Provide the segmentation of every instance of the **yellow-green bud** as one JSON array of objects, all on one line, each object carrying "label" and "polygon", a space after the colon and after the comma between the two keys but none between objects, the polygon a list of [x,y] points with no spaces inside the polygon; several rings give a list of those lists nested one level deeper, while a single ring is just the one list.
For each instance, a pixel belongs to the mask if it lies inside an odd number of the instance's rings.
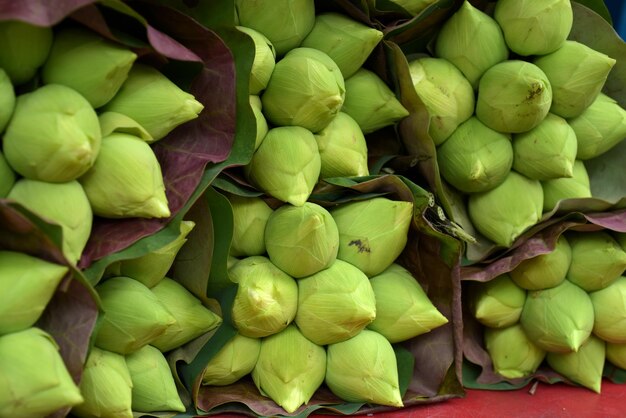
[{"label": "yellow-green bud", "polygon": [[192,95],[182,90],[155,68],[142,64],[135,64],[130,71],[126,80],[116,94],[101,110],[117,112],[126,115],[140,124],[148,131],[155,141],[163,138],[176,127],[197,117],[204,107],[202,103],[198,102]]},{"label": "yellow-green bud", "polygon": [[266,36],[274,45],[277,55],[281,56],[291,49],[298,47],[314,26],[315,18],[314,0],[235,0],[235,10],[238,16],[240,25],[254,29]]},{"label": "yellow-green bud", "polygon": [[208,363],[203,372],[202,383],[204,385],[226,386],[236,382],[244,376],[252,372],[257,362],[261,347],[261,339],[247,337],[237,333],[234,337],[230,339]]},{"label": "yellow-green bud", "polygon": [[152,149],[146,142],[135,136],[123,133],[113,133],[103,139],[99,155],[92,168],[79,179],[90,201],[94,214],[104,217],[111,218],[141,217],[146,218],[165,218],[171,214],[169,209],[160,165]]},{"label": "yellow-green bud", "polygon": [[498,245],[506,247],[510,247],[518,236],[541,219],[543,204],[543,190],[539,181],[530,179],[512,170],[500,185],[486,192],[470,194],[468,202],[468,209],[470,218],[473,224],[480,233]]},{"label": "yellow-green bud", "polygon": [[266,88],[276,63],[276,54],[274,47],[269,39],[261,33],[251,28],[241,26],[237,26],[237,29],[246,34],[254,41],[255,53],[254,58],[250,72],[249,91],[250,95],[257,95]]},{"label": "yellow-green bud", "polygon": [[143,256],[134,259],[124,260],[107,267],[107,271],[104,275],[112,275],[129,277],[139,281],[149,288],[156,286],[165,276],[172,265],[177,254],[180,249],[187,241],[186,237],[196,224],[191,221],[181,221],[180,226],[180,233],[178,237],[168,244]]},{"label": "yellow-green bud", "polygon": [[584,160],[594,158],[605,153],[623,140],[626,136],[626,110],[621,107],[615,100],[601,93],[579,116],[568,120],[576,135],[578,143],[577,159]]},{"label": "yellow-green bud", "polygon": [[378,75],[364,68],[361,68],[349,78],[345,80],[346,92],[344,104],[341,110],[353,118],[359,125],[364,134],[370,133],[382,128],[393,124],[409,115],[408,111],[395,96],[393,92]]},{"label": "yellow-green bud", "polygon": [[568,280],[564,280],[561,284],[551,288],[542,290],[529,291],[520,319],[520,323],[529,339],[538,346],[547,351],[565,353],[576,351],[591,336],[594,320],[593,306],[589,295],[585,291]]},{"label": "yellow-green bud", "polygon": [[411,79],[418,96],[424,104],[429,114],[429,134],[436,146],[442,144],[455,130],[461,124],[470,118],[474,112],[475,99],[472,86],[459,69],[446,59],[426,57],[409,62],[409,67]]},{"label": "yellow-green bud", "polygon": [[42,69],[42,79],[45,84],[60,84],[73,88],[87,99],[93,108],[97,108],[107,103],[117,92],[125,80],[137,56],[134,52],[124,46],[112,42],[93,32],[77,28],[68,28],[56,31],[50,53]]},{"label": "yellow-green bud", "polygon": [[460,191],[467,193],[472,193],[488,191],[499,185],[504,181],[511,169],[513,162],[513,149],[509,135],[492,130],[475,117],[472,117],[457,127],[450,137],[437,149],[437,159],[440,171],[445,180]]},{"label": "yellow-green bud", "polygon": [[286,328],[295,319],[298,302],[298,286],[295,280],[270,262],[268,258],[261,256],[252,256],[238,261],[229,271],[230,279],[239,285],[232,307],[232,319],[235,326],[242,335],[254,338],[259,338],[274,334]]},{"label": "yellow-green bud", "polygon": [[345,91],[345,84],[338,67],[324,52],[309,48],[296,48],[288,53],[284,58],[277,62],[266,89],[261,97],[264,114],[271,123],[278,126],[300,126],[316,133],[326,127],[339,111],[344,103]]},{"label": "yellow-green bud", "polygon": [[301,206],[284,205],[274,211],[269,217],[265,230],[265,245],[269,258],[273,264],[294,278],[300,278],[312,275],[331,266],[336,261],[339,243],[338,229],[332,216],[326,209],[312,202],[306,202]]},{"label": "yellow-green bud", "polygon": [[626,344],[606,343],[606,359],[614,365],[626,371]]},{"label": "yellow-green bud", "polygon": [[127,355],[125,359],[132,383],[132,411],[145,412],[174,411],[184,412],[185,408],[178,394],[175,382],[167,360],[159,350],[151,345],[147,345],[131,354]]},{"label": "yellow-green bud", "polygon": [[510,60],[495,65],[487,70],[481,78],[478,87],[478,95],[476,105],[476,116],[486,125],[492,129],[502,132],[519,133],[527,131],[538,125],[546,116],[551,108],[553,94],[551,85],[547,76],[539,67],[531,63],[519,60]]},{"label": "yellow-green bud", "polygon": [[325,383],[335,395],[347,402],[365,402],[398,407],[403,407],[402,399],[399,389],[397,362],[392,345],[385,337],[375,331],[364,330],[355,336],[345,341],[329,345],[327,349],[327,361]]},{"label": "yellow-green bud", "polygon": [[[425,9],[432,4],[437,2],[437,0],[389,0],[389,2],[393,3],[401,7],[405,10],[412,16],[416,16]],[[377,0],[367,0],[371,8],[376,8]]]},{"label": "yellow-green bud", "polygon": [[546,75],[552,87],[553,99],[550,111],[564,118],[571,118],[580,115],[596,98],[600,92],[616,60],[585,45],[575,41],[567,40],[560,48],[549,54],[538,57],[533,61]]},{"label": "yellow-green bud", "polygon": [[572,260],[566,277],[572,282],[588,292],[599,290],[605,288],[619,278],[626,268],[626,253],[610,234],[604,231],[596,231],[592,232],[568,232],[567,238],[572,250]]},{"label": "yellow-green bud", "polygon": [[572,257],[571,247],[563,234],[558,239],[554,248],[551,252],[533,257],[522,261],[519,265],[509,272],[510,277],[519,287],[529,290],[538,290],[550,288],[558,285],[565,279]]},{"label": "yellow-green bud", "polygon": [[435,47],[436,56],[446,59],[459,68],[475,89],[478,87],[479,80],[486,70],[498,63],[505,61],[508,57],[508,49],[501,29],[493,18],[471,5],[469,1],[465,0],[459,10],[443,24],[436,40]]},{"label": "yellow-green bud", "polygon": [[330,267],[315,274],[298,281],[298,306],[295,320],[298,327],[304,336],[316,344],[321,345],[331,344],[346,340],[357,334],[373,321],[376,316],[376,303],[374,291],[366,275],[353,265],[337,259]]},{"label": "yellow-green bud", "polygon": [[593,304],[595,321],[593,330],[594,334],[605,341],[619,344],[626,343],[626,277],[622,276],[605,288],[590,293],[590,297]]},{"label": "yellow-green bud", "polygon": [[495,372],[508,379],[528,377],[534,373],[545,357],[546,352],[530,341],[519,324],[514,324],[504,328],[484,328],[484,334],[485,346],[493,363],[493,367]]},{"label": "yellow-green bud", "polygon": [[301,206],[306,202],[319,178],[321,163],[320,157],[314,135],[307,129],[297,126],[285,126],[270,129],[248,165],[244,166],[244,171],[249,181],[268,194],[282,201],[290,203],[295,206]]},{"label": "yellow-green bud", "polygon": [[475,283],[472,289],[471,310],[476,319],[482,324],[492,328],[502,328],[510,326],[518,322],[520,318],[527,296],[527,292],[515,284],[508,274],[502,274],[494,279],[484,283]]},{"label": "yellow-green bud", "polygon": [[379,333],[392,343],[404,341],[432,330],[447,323],[448,319],[438,311],[418,282],[408,270],[397,264],[391,264],[386,270],[370,279],[370,283],[374,291],[376,304],[376,317],[372,323],[368,325],[368,328]]},{"label": "yellow-green bud", "polygon": [[124,356],[113,352],[92,347],[86,361],[80,384],[80,389],[85,401],[72,409],[71,413],[75,416],[82,418],[132,418],[132,380]]},{"label": "yellow-green bud", "polygon": [[273,211],[264,200],[258,197],[245,197],[234,195],[228,196],[233,212],[233,236],[229,254],[236,257],[262,255],[266,253],[265,238],[266,225],[269,218]]},{"label": "yellow-green bud", "polygon": [[76,264],[80,258],[83,250],[90,236],[93,219],[93,213],[87,197],[81,185],[76,180],[65,183],[51,183],[34,180],[22,179],[17,181],[6,198],[12,199],[23,205],[28,209],[43,217],[60,225],[62,229],[62,249],[65,256],[72,264]]},{"label": "yellow-green bud", "polygon": [[167,328],[175,323],[176,319],[149,288],[137,281],[127,277],[115,277],[106,280],[96,287],[104,313],[95,340],[95,345],[103,349],[125,355],[133,352],[150,343],[164,333]]},{"label": "yellow-green bud", "polygon": [[154,142],[154,139],[147,130],[134,120],[123,114],[115,112],[101,112],[98,116],[101,132],[103,138],[113,133],[124,133],[138,137],[148,143]]},{"label": "yellow-green bud", "polygon": [[551,0],[538,2],[531,0],[500,0],[496,3],[494,17],[503,31],[506,43],[510,50],[522,56],[537,55],[544,55],[555,51],[566,41],[573,24],[573,14],[570,0]]},{"label": "yellow-green bud", "polygon": [[267,133],[269,129],[267,121],[264,116],[262,112],[262,102],[259,96],[251,95],[249,98],[250,105],[253,111],[256,123],[256,130],[255,145],[254,149],[257,150]]},{"label": "yellow-green bud", "polygon": [[33,25],[25,22],[14,20],[7,20],[0,23],[0,45],[2,45],[0,52],[0,67],[6,71],[13,84],[17,85],[22,84],[34,77],[37,70],[45,61],[49,53],[53,40],[53,30],[49,27],[42,27]]},{"label": "yellow-green bud", "polygon": [[365,25],[347,16],[337,13],[331,12],[317,15],[312,29],[300,46],[318,49],[328,54],[338,65],[344,78],[348,78],[360,68],[383,37],[383,33],[377,29]]},{"label": "yellow-green bud", "polygon": [[0,67],[0,133],[3,132],[11,117],[14,109],[16,98],[14,89],[10,79],[6,72]]},{"label": "yellow-green bud", "polygon": [[0,250],[0,294],[2,298],[0,305],[0,335],[21,330],[30,327],[38,320],[54,293],[58,285],[68,271],[68,267],[56,264],[19,252]]},{"label": "yellow-green bud", "polygon": [[597,393],[601,391],[602,374],[605,362],[606,348],[606,343],[592,334],[584,344],[583,343],[577,352],[565,353],[547,353],[546,360],[550,367],[567,378]]},{"label": "yellow-green bud", "polygon": [[362,270],[369,278],[382,272],[393,263],[403,250],[407,242],[409,229],[413,216],[413,203],[404,201],[396,201],[381,197],[376,197],[368,200],[356,201],[340,205],[330,210],[339,230],[339,249],[337,258],[350,263]]},{"label": "yellow-green bud", "polygon": [[87,100],[74,90],[63,85],[49,84],[17,97],[14,113],[6,129],[3,141],[3,149],[7,160],[16,172],[27,178],[49,182],[65,182],[73,180],[81,176],[94,164],[100,149],[101,133],[97,115]]},{"label": "yellow-green bud", "polygon": [[326,366],[326,353],[323,347],[315,344],[302,335],[295,325],[291,325],[282,331],[262,340],[258,360],[252,372],[253,381],[261,393],[269,397],[289,413],[296,411],[301,405],[306,404],[324,381]]},{"label": "yellow-green bud", "polygon": [[558,202],[564,199],[583,198],[587,198],[591,197],[590,182],[586,167],[582,161],[576,160],[573,165],[572,178],[562,178],[543,181],[542,186],[544,196],[543,207],[544,212],[548,212],[555,208]]},{"label": "yellow-green bud", "polygon": [[164,332],[149,343],[163,352],[172,350],[213,329],[218,327],[222,322],[221,318],[203,305],[201,301],[180,284],[172,279],[165,278],[150,290],[167,309],[175,319],[175,322],[167,326]]},{"label": "yellow-green bud", "polygon": [[0,150],[0,198],[3,198],[7,196],[15,183],[16,179],[16,175],[8,164],[3,154]]},{"label": "yellow-green bud", "polygon": [[30,418],[47,416],[63,408],[71,407],[83,402],[83,398],[67,369],[58,351],[58,346],[52,337],[41,329],[33,327],[20,331],[0,336],[0,367],[2,378],[2,390],[0,390],[0,416],[15,418]]},{"label": "yellow-green bud", "polygon": [[367,146],[365,138],[358,123],[346,113],[340,111],[333,120],[322,130],[315,135],[321,159],[321,167],[320,178],[364,176],[369,175],[367,156]]},{"label": "yellow-green bud", "polygon": [[549,112],[540,124],[528,131],[513,135],[513,148],[514,156],[513,169],[529,178],[539,180],[547,180],[566,177],[572,177],[574,164],[577,152],[577,136],[566,120]]}]

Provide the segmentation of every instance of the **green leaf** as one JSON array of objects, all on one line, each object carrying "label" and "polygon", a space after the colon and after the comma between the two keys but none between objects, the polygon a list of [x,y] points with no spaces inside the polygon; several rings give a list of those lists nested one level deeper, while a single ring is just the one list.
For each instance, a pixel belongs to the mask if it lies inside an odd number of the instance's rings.
[{"label": "green leaf", "polygon": [[610,13],[606,5],[604,0],[574,0],[572,1],[585,6],[599,15],[611,25],[613,24],[612,18]]}]

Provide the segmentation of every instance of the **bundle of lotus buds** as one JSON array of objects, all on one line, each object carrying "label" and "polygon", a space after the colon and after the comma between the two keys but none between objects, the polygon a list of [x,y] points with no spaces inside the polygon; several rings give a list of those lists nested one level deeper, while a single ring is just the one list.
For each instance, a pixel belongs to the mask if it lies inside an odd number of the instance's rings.
[{"label": "bundle of lotus buds", "polygon": [[586,161],[608,152],[626,137],[626,110],[601,90],[617,60],[569,38],[573,22],[573,13],[570,0],[533,1],[529,0],[498,0],[491,15],[475,7],[467,1],[443,24],[434,42],[434,57],[413,58],[408,62],[414,89],[425,106],[429,119],[428,133],[437,147],[437,160],[442,178],[461,194],[474,230],[498,246],[509,248],[521,234],[540,221],[545,214],[558,209],[560,200],[592,197]]}]

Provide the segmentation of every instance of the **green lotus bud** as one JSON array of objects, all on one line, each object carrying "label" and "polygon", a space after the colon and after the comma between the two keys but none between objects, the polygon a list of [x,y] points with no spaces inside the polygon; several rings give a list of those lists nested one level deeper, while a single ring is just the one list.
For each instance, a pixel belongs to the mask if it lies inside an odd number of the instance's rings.
[{"label": "green lotus bud", "polygon": [[530,179],[512,170],[500,185],[486,192],[471,194],[468,201],[468,208],[470,219],[479,232],[499,246],[510,247],[518,236],[541,219],[543,203],[543,190],[539,181]]},{"label": "green lotus bud", "polygon": [[232,384],[246,375],[252,372],[257,362],[261,347],[261,339],[247,337],[238,333],[225,344],[220,350],[208,363],[203,372],[202,385],[208,385],[223,386]]},{"label": "green lotus bud", "polygon": [[264,200],[258,197],[244,197],[230,194],[228,196],[233,212],[233,227],[234,225],[230,254],[235,257],[246,256],[262,255],[266,253],[265,238],[265,231],[267,222],[273,211]]},{"label": "green lotus bud", "polygon": [[175,319],[175,322],[167,327],[164,332],[152,340],[150,344],[162,351],[166,352],[181,346],[207,332],[218,327],[222,322],[221,318],[203,305],[201,301],[180,284],[172,279],[165,278],[154,287],[151,290],[156,296],[159,301],[163,304]]},{"label": "green lotus bud", "polygon": [[490,281],[483,283],[475,283],[473,287],[471,309],[474,316],[480,323],[488,327],[497,328],[502,328],[511,326],[519,321],[527,296],[527,292],[515,284],[508,274],[503,274]]},{"label": "green lotus bud", "polygon": [[530,0],[500,0],[496,3],[494,17],[503,31],[506,43],[510,50],[522,56],[537,55],[544,55],[553,52],[563,45],[569,34],[573,24],[573,14],[570,0],[553,0],[538,2]]},{"label": "green lotus bud", "polygon": [[6,197],[16,201],[40,216],[60,225],[62,229],[62,251],[69,262],[73,264],[77,263],[90,236],[93,218],[93,214],[87,197],[81,185],[76,180],[65,183],[49,183],[35,180],[19,179]]},{"label": "green lotus bud", "polygon": [[125,80],[135,60],[138,56],[128,48],[110,41],[93,32],[77,28],[67,28],[59,31],[55,34],[53,43],[48,57],[42,69],[42,79],[45,84],[60,84],[70,87],[78,92],[88,100],[92,107],[97,108],[107,103],[117,92]]},{"label": "green lotus bud", "polygon": [[572,257],[571,247],[563,234],[558,239],[554,248],[551,252],[539,255],[522,261],[519,265],[509,272],[510,277],[519,287],[529,290],[538,290],[550,288],[559,285],[566,277]]},{"label": "green lotus bud", "polygon": [[372,323],[368,325],[368,328],[379,333],[392,343],[404,341],[448,323],[448,319],[439,312],[420,285],[410,272],[398,264],[393,264],[384,271],[370,279],[370,283],[374,291],[376,306],[376,317]]},{"label": "green lotus bud", "polygon": [[565,353],[575,351],[589,338],[593,327],[594,318],[593,307],[590,297],[585,291],[568,280],[564,280],[561,284],[548,289],[533,291],[529,291],[520,319],[520,323],[530,340],[545,351]]},{"label": "green lotus bud", "polygon": [[442,144],[455,130],[461,124],[470,118],[474,112],[475,101],[473,88],[467,79],[450,61],[440,58],[428,58],[419,59],[409,62],[409,68],[412,82],[416,92],[428,111],[429,117],[429,134],[436,146]]},{"label": "green lotus bud", "polygon": [[149,288],[137,281],[127,277],[115,277],[106,280],[96,287],[104,313],[102,317],[101,324],[95,339],[95,346],[124,355],[131,353],[152,342],[170,326],[176,323],[176,319]]},{"label": "green lotus bud", "polygon": [[369,330],[364,330],[355,336],[345,341],[329,345],[327,349],[327,359],[325,383],[335,395],[347,402],[365,402],[398,407],[403,407],[402,399],[399,389],[397,363],[396,357],[390,342],[379,333]]},{"label": "green lotus bud", "polygon": [[519,324],[515,324],[504,328],[484,328],[484,334],[485,346],[493,363],[493,367],[495,372],[508,379],[522,378],[531,376],[537,369],[545,357],[546,352],[530,341]]},{"label": "green lotus bud", "polygon": [[546,360],[550,367],[567,378],[588,388],[597,393],[601,393],[601,388],[602,374],[605,361],[606,346],[605,342],[596,337],[591,335],[587,341],[583,344],[577,352],[569,353],[547,353]]},{"label": "green lotus bud", "polygon": [[594,50],[579,42],[568,40],[554,52],[539,57],[534,60],[534,64],[540,68],[546,75],[552,87],[553,96],[551,112],[565,118],[571,118],[579,115],[595,100],[603,86],[611,69],[615,65],[616,60],[604,54]]},{"label": "green lotus bud", "polygon": [[6,197],[12,188],[16,180],[16,175],[8,164],[2,152],[0,150],[0,198]]},{"label": "green lotus bud", "polygon": [[626,253],[610,234],[604,231],[596,231],[592,232],[568,232],[567,237],[572,250],[572,260],[566,277],[572,282],[588,292],[604,289],[620,277],[626,268]]},{"label": "green lotus bud", "polygon": [[282,56],[288,51],[298,47],[314,26],[315,20],[315,9],[314,0],[235,0],[235,10],[238,16],[240,25],[254,29],[266,36],[274,46],[277,55]]},{"label": "green lotus bud", "polygon": [[[424,10],[429,6],[436,2],[438,0],[389,0],[390,2],[395,4],[401,7],[405,10],[412,16],[416,16]],[[367,0],[371,8],[376,8],[376,0]]]},{"label": "green lotus bud", "polygon": [[601,93],[600,93],[596,99],[578,116],[569,120],[569,123],[575,132],[578,140],[578,147],[577,158],[581,160],[591,159],[603,154],[611,149],[626,137],[626,110],[621,107],[615,100]]},{"label": "green lotus bud", "polygon": [[241,260],[233,266],[229,272],[231,280],[239,284],[232,308],[232,319],[235,326],[242,335],[253,338],[261,338],[281,331],[287,327],[295,318],[298,302],[298,286],[296,281],[273,264],[268,258],[261,256],[252,256]]},{"label": "green lotus bud", "polygon": [[457,12],[444,23],[437,37],[435,45],[435,56],[446,59],[459,68],[475,89],[478,87],[479,80],[486,70],[508,58],[508,51],[502,31],[496,21],[491,17],[473,6],[466,0]]},{"label": "green lotus bud", "polygon": [[269,397],[289,413],[296,411],[302,405],[308,403],[316,390],[320,387],[324,380],[326,365],[326,353],[324,348],[315,344],[302,335],[296,326],[291,325],[282,331],[262,340],[258,360],[252,372],[253,381],[261,393]]},{"label": "green lotus bud", "polygon": [[566,120],[549,112],[544,120],[531,130],[513,136],[513,148],[514,156],[513,169],[529,178],[539,180],[547,180],[573,176],[573,166],[576,158],[577,148],[577,136]]},{"label": "green lotus bud", "polygon": [[93,167],[79,179],[84,188],[94,213],[102,217],[113,218],[141,217],[146,218],[166,218],[171,214],[169,209],[160,165],[152,149],[146,142],[135,136],[122,133],[113,133],[103,139],[99,155]]},{"label": "green lotus bud", "polygon": [[262,141],[267,134],[269,128],[265,117],[262,112],[262,103],[260,97],[252,95],[248,98],[255,117],[256,123],[255,151],[259,147]]},{"label": "green lotus bud", "polygon": [[85,399],[83,403],[73,408],[71,412],[73,416],[84,418],[133,418],[132,407],[132,390],[133,386],[130,374],[124,356],[92,346],[86,362],[80,384],[80,390]]},{"label": "green lotus bud", "polygon": [[5,157],[14,170],[23,176],[35,180],[60,183],[73,180],[84,174],[94,163],[100,148],[101,135],[97,115],[85,98],[71,88],[60,85],[50,84],[18,97],[13,115],[6,129],[3,141]]},{"label": "green lotus bud", "polygon": [[249,91],[250,95],[258,95],[261,91],[265,89],[268,83],[275,66],[276,54],[274,47],[267,37],[256,30],[247,27],[237,26],[238,30],[248,35],[254,43],[255,51],[254,58],[250,72]]},{"label": "green lotus bud", "polygon": [[437,159],[440,171],[445,180],[459,190],[466,193],[484,192],[492,189],[504,181],[511,169],[513,162],[513,149],[509,135],[490,129],[474,116],[459,126],[452,134],[437,150]]},{"label": "green lotus bud", "polygon": [[374,292],[366,275],[353,265],[337,259],[330,267],[317,273],[298,281],[298,306],[295,320],[298,327],[304,336],[316,344],[321,345],[331,344],[346,340],[357,334],[373,321],[376,316],[376,302]]},{"label": "green lotus bud", "polygon": [[336,222],[339,232],[339,249],[337,258],[350,263],[359,268],[369,277],[375,276],[383,271],[393,263],[403,250],[407,242],[409,229],[413,216],[413,203],[404,201],[396,201],[381,197],[347,203],[333,208],[330,212]]},{"label": "green lotus bud", "polygon": [[320,174],[321,178],[341,177],[364,176],[369,175],[367,160],[367,146],[365,138],[358,123],[351,117],[347,114],[343,112],[339,112],[326,128],[320,131],[315,135],[321,159],[321,170]]},{"label": "green lotus bud", "polygon": [[361,68],[345,81],[346,91],[345,100],[341,110],[353,118],[359,125],[364,134],[370,133],[387,126],[392,125],[410,114],[395,96],[394,94],[381,78],[374,73],[364,68]]},{"label": "green lotus bud", "polygon": [[317,15],[315,19],[315,23],[311,31],[303,41],[301,46],[313,48],[323,51],[331,57],[339,67],[344,78],[348,78],[356,72],[364,63],[376,46],[383,39],[383,33],[375,28],[369,27],[347,16],[331,12]]},{"label": "green lotus bud", "polygon": [[588,174],[583,161],[576,160],[573,165],[572,178],[562,178],[549,180],[542,182],[542,187],[544,196],[543,207],[544,212],[550,211],[554,208],[560,200],[578,198],[587,198],[591,197],[590,183]]},{"label": "green lotus bud", "polygon": [[270,215],[265,230],[265,245],[269,258],[273,264],[294,278],[300,278],[309,276],[329,267],[334,263],[337,256],[339,242],[338,229],[332,216],[326,209],[312,202],[306,202],[301,206],[283,205]]},{"label": "green lotus bud", "polygon": [[605,341],[619,344],[626,343],[626,277],[622,276],[605,288],[590,293],[590,297],[594,308],[594,325],[593,330],[594,334]]},{"label": "green lotus bud", "polygon": [[148,143],[154,142],[154,138],[138,123],[129,117],[120,113],[114,112],[103,112],[98,115],[102,137],[106,137],[115,132],[129,134],[138,137]]},{"label": "green lotus bud", "polygon": [[2,295],[2,303],[0,303],[0,335],[21,330],[30,327],[38,320],[54,293],[58,285],[69,269],[65,266],[51,263],[24,253],[0,250],[0,295]]},{"label": "green lotus bud", "polygon": [[194,96],[182,90],[156,69],[142,64],[135,64],[130,71],[127,78],[117,93],[101,110],[117,112],[126,115],[140,124],[148,131],[155,141],[163,138],[176,127],[197,117],[204,107]]},{"label": "green lotus bud", "polygon": [[53,39],[53,33],[51,27],[42,27],[33,25],[25,22],[14,20],[7,20],[0,23],[0,45],[4,45],[0,51],[0,67],[6,71],[13,84],[18,85],[23,83],[33,78],[37,70],[45,61],[49,53]]},{"label": "green lotus bud", "polygon": [[622,344],[606,343],[606,359],[614,365],[626,371],[626,344]]},{"label": "green lotus bud", "polygon": [[15,418],[27,418],[47,416],[61,409],[73,406],[82,402],[83,398],[67,369],[58,351],[58,347],[53,338],[41,329],[34,327],[0,336],[0,376],[3,388],[0,392],[0,416]]},{"label": "green lotus bud", "polygon": [[129,277],[139,281],[149,288],[156,286],[166,275],[170,269],[179,250],[187,241],[186,237],[195,226],[195,222],[182,220],[180,224],[180,232],[178,237],[169,243],[162,247],[137,258],[121,261],[107,268],[107,272],[112,273],[115,275]]},{"label": "green lotus bud", "polygon": [[10,79],[6,72],[0,67],[0,133],[4,130],[12,115],[14,109],[16,98],[14,89]]},{"label": "green lotus bud", "polygon": [[126,362],[132,383],[132,411],[146,412],[171,411],[184,412],[185,408],[178,394],[173,376],[167,361],[161,352],[151,345],[147,345],[133,353],[126,356]]},{"label": "green lotus bud", "polygon": [[481,78],[478,87],[478,95],[476,105],[476,116],[486,125],[492,129],[502,132],[519,133],[528,131],[541,123],[551,109],[552,97],[552,88],[545,73],[537,66],[528,62],[517,60],[510,60],[495,65],[487,70]]},{"label": "green lotus bud", "polygon": [[282,201],[290,203],[295,206],[301,206],[306,202],[319,178],[321,162],[314,135],[307,129],[296,126],[275,127],[269,130],[263,141],[252,157],[248,165],[244,166],[244,171],[248,179],[266,193]]},{"label": "green lotus bud", "polygon": [[290,125],[303,127],[313,132],[318,132],[329,124],[342,107],[345,95],[345,85],[339,69],[335,63],[324,52],[308,48],[298,48],[289,52],[284,58],[277,62],[266,89],[261,97],[264,113],[268,120],[275,125],[281,126]]}]

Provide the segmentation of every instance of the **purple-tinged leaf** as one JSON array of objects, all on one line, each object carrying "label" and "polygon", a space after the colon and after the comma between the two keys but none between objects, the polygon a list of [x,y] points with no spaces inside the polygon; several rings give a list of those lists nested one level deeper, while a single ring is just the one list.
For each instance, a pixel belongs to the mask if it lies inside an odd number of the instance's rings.
[{"label": "purple-tinged leaf", "polygon": [[52,2],[48,0],[0,0],[0,21],[9,20],[19,20],[39,26],[51,26],[58,23],[70,14],[84,6],[91,4],[98,0],[56,0]]}]

